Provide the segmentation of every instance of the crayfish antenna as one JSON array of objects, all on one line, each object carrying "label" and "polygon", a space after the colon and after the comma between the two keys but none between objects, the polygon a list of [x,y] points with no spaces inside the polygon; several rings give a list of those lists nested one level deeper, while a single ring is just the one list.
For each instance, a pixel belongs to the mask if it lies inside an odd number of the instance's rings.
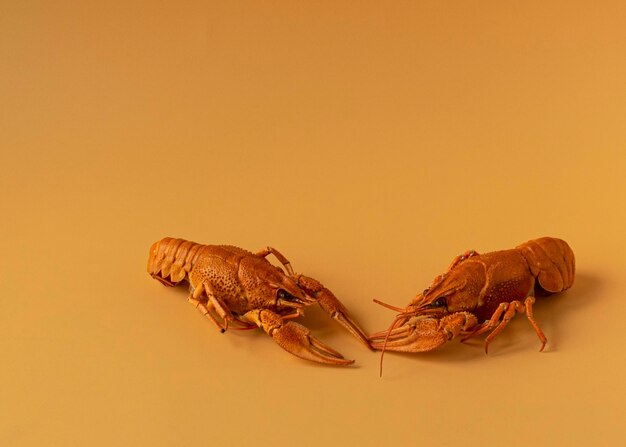
[{"label": "crayfish antenna", "polygon": [[[402,324],[406,323],[410,317],[416,315],[416,311],[411,304],[408,308],[402,308],[391,305],[376,299],[372,299],[375,303],[380,305],[391,310],[393,310],[399,313],[393,321],[391,325],[387,331],[381,352],[379,373],[379,377],[382,377],[383,365],[383,360],[389,338],[394,329],[395,329]],[[423,294],[422,297],[423,300]]]},{"label": "crayfish antenna", "polygon": [[389,309],[393,310],[397,312],[404,312],[405,309],[391,305],[376,299],[373,299],[373,302],[382,306]]},{"label": "crayfish antenna", "polygon": [[[383,359],[388,340],[391,333],[393,329],[395,329],[396,324],[400,321],[401,313],[393,321],[387,332],[381,354],[379,372],[379,377],[383,378],[382,377],[383,363]],[[373,302],[391,310],[402,313],[405,309],[391,305],[377,299],[373,299]]]},{"label": "crayfish antenna", "polygon": [[[406,313],[399,313],[393,321],[387,332],[381,352],[379,371],[379,377],[382,378],[383,372],[383,360],[389,338],[393,330],[399,325],[398,323],[406,321]],[[399,309],[402,310],[404,309]]]}]

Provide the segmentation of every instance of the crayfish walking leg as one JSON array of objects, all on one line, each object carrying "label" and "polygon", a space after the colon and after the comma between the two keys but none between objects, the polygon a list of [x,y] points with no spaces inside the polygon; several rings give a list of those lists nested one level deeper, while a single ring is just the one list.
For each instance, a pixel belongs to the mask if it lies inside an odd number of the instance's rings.
[{"label": "crayfish walking leg", "polygon": [[542,344],[540,350],[542,352],[547,342],[547,339],[542,331],[538,326],[533,316],[532,307],[535,301],[534,296],[528,296],[525,300],[524,305],[519,301],[515,300],[510,302],[505,302],[501,303],[488,321],[484,323],[475,331],[465,337],[460,341],[465,341],[470,338],[491,331],[486,338],[484,343],[485,353],[488,353],[488,346],[495,338],[508,324],[517,313],[525,313],[528,319],[535,330]]}]

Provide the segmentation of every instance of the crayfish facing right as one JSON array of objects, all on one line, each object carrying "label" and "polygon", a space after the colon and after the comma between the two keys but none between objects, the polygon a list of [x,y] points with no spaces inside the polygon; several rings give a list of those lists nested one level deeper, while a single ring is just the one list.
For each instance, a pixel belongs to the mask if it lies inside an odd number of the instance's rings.
[{"label": "crayfish facing right", "polygon": [[[332,292],[315,279],[301,274],[296,274],[287,258],[271,246],[256,253],[232,246],[224,245],[203,245],[181,239],[167,237],[155,242],[150,248],[147,269],[151,276],[166,286],[188,283],[190,290],[188,301],[217,326],[223,334],[228,328],[243,329],[262,328],[281,347],[295,356],[308,360],[331,365],[350,365],[355,361],[346,359],[339,353],[314,337],[306,327],[289,320],[303,315],[305,306],[317,304],[361,342],[369,348],[367,337],[357,323],[349,314],[345,306],[336,298]],[[265,258],[271,253],[282,263],[282,268],[272,264]]]},{"label": "crayfish facing right", "polygon": [[431,350],[462,334],[464,340],[488,332],[484,345],[486,353],[490,343],[506,326],[516,313],[525,313],[542,343],[540,351],[545,347],[547,339],[534,320],[532,309],[537,292],[557,293],[572,287],[575,270],[575,260],[573,252],[567,243],[560,239],[545,237],[526,242],[513,249],[480,254],[472,250],[456,257],[445,273],[435,278],[431,286],[416,296],[406,308],[399,308],[378,301],[374,301],[399,313],[388,330],[378,332],[370,336],[372,347],[384,351],[421,352]]}]

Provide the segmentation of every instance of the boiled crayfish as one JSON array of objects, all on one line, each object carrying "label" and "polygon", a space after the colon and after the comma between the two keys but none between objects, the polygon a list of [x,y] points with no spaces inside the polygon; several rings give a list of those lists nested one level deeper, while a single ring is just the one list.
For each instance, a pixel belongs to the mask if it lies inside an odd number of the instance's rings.
[{"label": "boiled crayfish", "polygon": [[[203,245],[181,239],[165,238],[154,243],[150,249],[147,268],[149,274],[167,286],[189,283],[190,293],[188,300],[224,332],[230,327],[234,329],[249,329],[260,327],[282,348],[294,355],[307,360],[334,365],[349,365],[355,361],[346,359],[339,353],[313,337],[305,326],[287,320],[303,315],[303,307],[316,303],[369,348],[367,337],[345,307],[331,292],[315,279],[294,272],[289,261],[277,250],[269,247],[256,253],[250,252],[237,247],[224,245]],[[283,268],[271,264],[265,257],[272,253],[280,262]]]},{"label": "boiled crayfish", "polygon": [[575,270],[575,260],[573,252],[567,243],[560,239],[545,237],[523,243],[514,249],[479,254],[472,250],[455,257],[445,273],[435,278],[431,286],[415,297],[406,308],[399,308],[374,300],[379,304],[399,312],[389,329],[369,336],[373,348],[385,351],[420,352],[432,350],[461,334],[464,340],[488,332],[484,345],[486,353],[490,343],[506,326],[516,313],[525,313],[541,341],[541,351],[545,347],[547,339],[533,318],[532,308],[536,293],[555,293],[564,291],[573,285]]}]

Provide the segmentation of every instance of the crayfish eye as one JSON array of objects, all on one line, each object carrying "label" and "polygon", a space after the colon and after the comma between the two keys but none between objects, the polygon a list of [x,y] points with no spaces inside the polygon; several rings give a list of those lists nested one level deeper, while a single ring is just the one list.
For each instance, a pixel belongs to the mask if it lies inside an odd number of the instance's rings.
[{"label": "crayfish eye", "polygon": [[431,303],[431,307],[447,307],[447,300],[445,297],[441,297]]},{"label": "crayfish eye", "polygon": [[286,291],[282,289],[279,289],[277,293],[277,297],[282,300],[291,300],[295,298],[294,296],[290,294]]}]

